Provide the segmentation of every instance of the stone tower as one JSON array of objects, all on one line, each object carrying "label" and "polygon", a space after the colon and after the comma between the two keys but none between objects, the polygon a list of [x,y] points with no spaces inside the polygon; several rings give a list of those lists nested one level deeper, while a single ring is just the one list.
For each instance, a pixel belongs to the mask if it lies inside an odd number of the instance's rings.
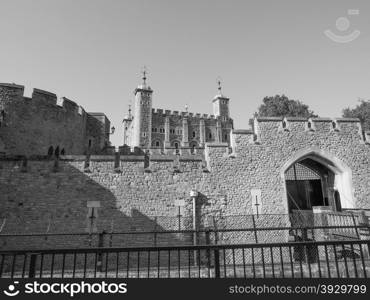
[{"label": "stone tower", "polygon": [[223,95],[221,91],[221,83],[222,82],[218,81],[218,93],[213,100],[213,112],[216,117],[222,116],[222,121],[226,121],[229,117],[229,98],[228,98],[224,96]]},{"label": "stone tower", "polygon": [[124,135],[123,141],[123,145],[131,145],[131,137],[132,139],[131,132],[131,125],[133,120],[131,112],[131,104],[129,107],[128,113],[124,118],[122,124],[123,122],[123,137]]},{"label": "stone tower", "polygon": [[151,144],[152,113],[152,90],[146,83],[146,70],[143,73],[143,83],[136,88],[134,92],[135,96],[134,112],[133,127],[133,132],[132,147],[139,147],[145,149],[150,148]]}]

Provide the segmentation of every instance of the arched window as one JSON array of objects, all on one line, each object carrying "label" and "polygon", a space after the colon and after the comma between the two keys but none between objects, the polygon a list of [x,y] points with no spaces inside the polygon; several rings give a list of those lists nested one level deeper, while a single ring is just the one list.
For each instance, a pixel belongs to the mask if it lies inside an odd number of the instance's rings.
[{"label": "arched window", "polygon": [[156,141],[155,144],[156,147],[160,147],[160,142],[158,141]]},{"label": "arched window", "polygon": [[209,139],[212,139],[212,133],[210,131],[209,135]]},{"label": "arched window", "polygon": [[58,157],[59,157],[60,151],[59,146],[57,146],[55,150],[55,156]]},{"label": "arched window", "polygon": [[228,139],[228,135],[226,133],[224,136],[225,141],[229,140]]},{"label": "arched window", "polygon": [[52,147],[51,145],[48,149],[48,155],[49,157],[53,155],[54,151],[53,145]]},{"label": "arched window", "polygon": [[194,130],[192,133],[192,137],[195,138],[196,134]]},{"label": "arched window", "polygon": [[0,128],[5,120],[5,111],[3,110],[1,110],[0,115]]},{"label": "arched window", "polygon": [[88,142],[88,147],[91,148],[92,144],[92,140],[90,138]]},{"label": "arched window", "polygon": [[191,154],[195,154],[197,146],[198,145],[196,141],[192,141],[190,144],[190,148]]},{"label": "arched window", "polygon": [[286,129],[287,126],[286,121],[283,121],[282,124],[282,128],[285,129]]},{"label": "arched window", "polygon": [[180,153],[179,150],[179,144],[180,143],[176,142],[174,144],[175,149],[175,153],[178,155]]}]

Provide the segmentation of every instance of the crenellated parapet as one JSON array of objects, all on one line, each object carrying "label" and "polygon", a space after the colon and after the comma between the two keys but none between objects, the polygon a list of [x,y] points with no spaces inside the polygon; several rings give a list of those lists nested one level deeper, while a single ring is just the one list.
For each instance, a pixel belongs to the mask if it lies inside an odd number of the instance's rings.
[{"label": "crenellated parapet", "polygon": [[304,118],[290,117],[286,118],[278,117],[265,117],[263,118],[257,118],[250,120],[251,128],[244,130],[232,130],[231,137],[231,145],[233,155],[242,149],[246,149],[255,145],[261,147],[278,147],[275,145],[281,145],[282,149],[298,144],[303,143],[320,145],[328,143],[346,145],[355,143],[359,145],[369,144],[370,139],[368,132],[363,132],[361,125],[360,120],[356,118]]},{"label": "crenellated parapet", "polygon": [[110,125],[109,120],[106,122],[100,122],[101,117],[92,113],[92,117],[97,120],[90,123],[91,116],[79,105],[75,102],[65,97],[59,97],[54,93],[37,88],[33,89],[32,97],[24,97],[24,86],[20,85],[4,83],[0,83],[0,109],[2,117],[0,126],[1,140],[4,145],[5,151],[0,151],[9,154],[32,155],[44,155],[48,153],[64,153],[81,154],[87,151],[90,143],[90,153],[98,152],[106,146],[110,146],[106,141],[108,129],[104,128]]},{"label": "crenellated parapet", "polygon": [[165,118],[165,116],[169,116],[169,117],[173,116],[178,117],[183,117],[201,119],[207,119],[214,120],[218,118],[214,115],[204,114],[188,112],[173,111],[169,110],[157,109],[152,108],[152,114],[161,116],[162,114]]},{"label": "crenellated parapet", "polygon": [[[0,83],[0,102],[14,101],[18,101],[18,106],[20,101],[24,101],[24,105],[27,105],[29,109],[35,108],[40,109],[48,109],[52,111],[60,111],[67,114],[79,116],[84,116],[86,113],[83,108],[73,101],[65,97],[58,98],[56,94],[51,92],[35,88],[33,90],[31,98],[24,96],[24,86],[20,85],[4,83]],[[10,105],[12,103],[7,103]]]}]

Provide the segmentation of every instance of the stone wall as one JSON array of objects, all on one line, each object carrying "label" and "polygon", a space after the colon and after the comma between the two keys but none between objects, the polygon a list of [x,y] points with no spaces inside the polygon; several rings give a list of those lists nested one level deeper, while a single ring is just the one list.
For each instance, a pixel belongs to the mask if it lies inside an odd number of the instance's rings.
[{"label": "stone wall", "polygon": [[[185,112],[172,111],[160,109],[152,109],[152,128],[157,128],[157,132],[152,132],[152,143],[157,140],[161,141],[161,145],[164,145],[165,133],[160,133],[160,128],[165,128],[165,119],[168,115],[170,122],[170,129],[174,129],[174,133],[170,133],[170,142],[172,146],[175,141],[182,143],[183,138],[182,133],[183,129],[183,125],[182,121],[185,116],[187,118],[188,128],[188,143],[195,141],[199,147],[200,141],[200,119],[204,120],[205,126],[205,142],[214,142],[216,139],[216,124],[218,119],[220,122],[222,133],[221,138],[223,142],[230,142],[229,138],[231,129],[233,128],[233,121],[230,117],[225,121],[220,117],[216,117],[213,115],[201,114],[197,114]],[[195,137],[193,137],[193,132],[195,133]],[[224,138],[226,134],[228,138]]]},{"label": "stone wall", "polygon": [[[204,155],[121,155],[118,160],[113,156],[91,156],[88,164],[86,156],[62,156],[57,168],[54,161],[46,160],[29,160],[26,167],[14,158],[2,158],[0,165],[0,188],[1,220],[7,219],[2,232],[44,232],[49,225],[49,232],[82,232],[86,230],[87,218],[87,201],[98,200],[102,204],[98,211],[98,230],[132,231],[153,230],[154,224],[157,230],[176,229],[176,221],[171,225],[164,219],[169,218],[175,220],[179,210],[175,205],[175,200],[184,200],[185,206],[181,208],[181,213],[186,219],[185,227],[191,228],[192,214],[192,203],[188,193],[193,189],[199,192],[197,200],[197,219],[201,228],[214,227],[213,219],[220,227],[251,227],[250,218],[242,217],[227,220],[226,216],[237,215],[253,215],[253,206],[251,196],[251,189],[262,189],[262,214],[275,215],[275,217],[260,219],[260,226],[285,226],[289,225],[285,185],[283,174],[286,169],[297,160],[307,155],[314,155],[339,166],[345,165],[350,169],[354,208],[370,208],[370,146],[364,141],[358,120],[347,119],[337,120],[337,126],[334,131],[332,121],[328,119],[313,119],[313,128],[307,130],[307,120],[289,119],[286,129],[282,127],[282,119],[255,119],[254,130],[234,130],[232,136],[232,148],[230,152],[228,144],[207,143]],[[262,239],[280,241],[283,235],[279,235]],[[234,237],[225,235],[225,239],[234,241]],[[178,242],[177,237],[171,237],[170,242]],[[253,237],[243,237],[244,241]]]},{"label": "stone wall", "polygon": [[[47,155],[50,147],[55,150],[58,146],[60,151],[64,149],[65,154],[83,154],[87,148],[86,128],[88,113],[74,102],[64,97],[58,100],[55,94],[34,88],[31,98],[24,97],[24,87],[13,84],[0,84],[0,111],[1,115],[0,128],[0,139],[2,142],[0,152],[4,152],[8,155]],[[99,134],[100,124],[93,124],[89,126],[90,134],[96,127]],[[97,142],[94,144],[99,144],[101,139],[107,140],[103,132],[103,138],[100,134],[96,136]]]}]

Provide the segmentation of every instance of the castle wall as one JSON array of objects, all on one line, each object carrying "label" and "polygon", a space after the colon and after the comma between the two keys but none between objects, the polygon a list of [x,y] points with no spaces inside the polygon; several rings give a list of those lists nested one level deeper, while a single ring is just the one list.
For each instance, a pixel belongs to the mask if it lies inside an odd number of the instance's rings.
[{"label": "castle wall", "polygon": [[[88,115],[83,108],[79,106],[74,102],[66,98],[62,98],[58,100],[56,95],[52,93],[34,88],[31,98],[24,97],[24,87],[12,84],[0,84],[0,111],[4,111],[4,116],[0,126],[0,136],[4,145],[6,154],[23,155],[47,155],[50,146],[55,150],[58,146],[60,152],[63,148],[66,154],[81,154],[85,152],[86,148],[86,130]],[[97,128],[100,128],[100,124],[92,124],[89,121],[89,131],[93,131]]]},{"label": "castle wall", "polygon": [[[157,140],[161,141],[161,146],[164,146],[165,134],[160,132],[160,128],[165,128],[165,118],[169,116],[170,124],[170,129],[175,131],[170,133],[170,142],[172,147],[175,141],[181,142],[183,139],[183,120],[186,116],[188,127],[188,141],[191,147],[192,142],[196,142],[198,147],[200,143],[200,120],[203,119],[205,124],[205,142],[212,142],[216,141],[216,124],[218,119],[220,123],[222,131],[222,142],[229,142],[230,131],[233,127],[233,122],[231,118],[226,121],[221,121],[221,118],[217,118],[212,115],[203,115],[184,112],[172,111],[159,109],[155,110],[153,108],[152,112],[152,146],[154,146]],[[225,134],[227,134],[229,138],[225,139]],[[153,131],[156,127],[157,132]],[[193,132],[195,133],[195,137],[193,137]]]},{"label": "castle wall", "polygon": [[[269,214],[268,218],[259,217],[261,222],[260,226],[285,226],[290,225],[286,216],[288,211],[283,173],[289,162],[308,153],[316,153],[335,162],[339,161],[351,169],[354,201],[354,208],[370,208],[370,145],[363,140],[358,120],[338,120],[339,130],[333,130],[332,120],[320,119],[313,120],[314,130],[307,130],[307,120],[288,120],[287,129],[282,129],[282,119],[267,118],[254,121],[254,130],[234,130],[232,136],[232,154],[227,143],[210,143],[206,145],[205,155],[149,155],[149,162],[144,156],[134,155],[121,155],[117,169],[117,162],[113,156],[91,156],[90,167],[86,169],[85,157],[62,157],[56,170],[53,161],[44,160],[30,161],[25,169],[20,162],[10,158],[0,160],[0,204],[2,208],[0,215],[1,220],[7,219],[3,232],[25,232],[44,231],[48,226],[48,220],[51,220],[50,232],[62,232],[85,231],[87,221],[87,200],[100,200],[101,206],[98,211],[98,230],[128,231],[132,230],[177,229],[176,217],[179,211],[174,201],[183,199],[185,204],[180,213],[188,218],[183,227],[191,229],[192,207],[189,191],[195,188],[199,193],[197,200],[197,218],[202,227],[213,227],[216,220],[218,227],[251,227],[250,218],[239,216],[253,214],[253,205],[251,197],[251,189],[261,189],[262,199],[262,214]],[[265,234],[264,238],[270,241],[284,241],[287,237],[281,234],[270,236]],[[174,236],[167,243],[179,242]],[[240,215],[236,218],[224,218],[231,215]]]},{"label": "castle wall", "polygon": [[[109,146],[110,122],[107,118],[103,113],[89,113],[87,115],[86,128],[86,132],[87,140],[85,144],[89,150],[90,153],[100,153],[105,147]],[[88,141],[91,140],[91,143]]]}]

